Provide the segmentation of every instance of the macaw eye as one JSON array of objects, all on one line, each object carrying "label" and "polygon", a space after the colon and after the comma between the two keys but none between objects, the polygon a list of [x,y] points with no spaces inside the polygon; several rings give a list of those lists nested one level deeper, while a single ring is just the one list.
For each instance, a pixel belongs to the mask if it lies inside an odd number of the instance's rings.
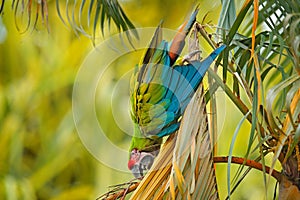
[{"label": "macaw eye", "polygon": [[140,155],[140,152],[134,149],[133,151],[132,149],[130,156],[131,154],[131,157],[135,156],[135,157]]},{"label": "macaw eye", "polygon": [[130,168],[130,169],[132,173],[136,178],[140,178],[144,176],[150,169],[154,161],[155,156],[150,153],[146,152],[144,152],[132,151],[131,154],[132,157],[138,158],[137,162],[131,167]]},{"label": "macaw eye", "polygon": [[143,173],[143,171],[147,171],[150,170],[151,167],[154,161],[154,156],[150,154],[145,156],[141,159],[140,163],[140,167],[142,171],[141,173]]}]

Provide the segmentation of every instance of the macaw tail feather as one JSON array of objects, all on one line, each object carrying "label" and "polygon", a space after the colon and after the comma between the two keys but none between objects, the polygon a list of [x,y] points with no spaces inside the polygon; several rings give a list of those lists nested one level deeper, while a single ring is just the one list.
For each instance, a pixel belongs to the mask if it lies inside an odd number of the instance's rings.
[{"label": "macaw tail feather", "polygon": [[223,45],[221,46],[216,49],[215,48],[215,52],[214,50],[210,55],[210,57],[214,60],[226,47],[226,45]]},{"label": "macaw tail feather", "polygon": [[195,61],[191,62],[198,71],[198,72],[201,77],[200,79],[201,81],[204,76],[204,75],[210,66],[216,58],[226,47],[226,45],[222,45],[216,49],[206,58],[202,61]]},{"label": "macaw tail feather", "polygon": [[194,12],[192,14],[189,20],[184,22],[181,26],[179,30],[172,41],[169,51],[169,56],[171,61],[171,65],[174,63],[180,54],[185,44],[185,38],[191,29],[196,20],[196,17],[199,10],[197,7]]}]

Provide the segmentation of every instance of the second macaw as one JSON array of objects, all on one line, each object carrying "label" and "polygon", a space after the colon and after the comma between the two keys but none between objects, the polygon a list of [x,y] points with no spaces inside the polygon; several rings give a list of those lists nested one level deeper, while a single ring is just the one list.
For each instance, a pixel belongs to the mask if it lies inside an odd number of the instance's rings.
[{"label": "second macaw", "polygon": [[178,32],[170,43],[162,39],[162,32],[161,25],[158,27],[143,58],[140,63],[139,67],[137,66],[131,80],[131,89],[130,93],[131,103],[131,113],[134,124],[134,133],[129,150],[130,154],[129,156],[128,167],[136,178],[143,176],[145,170],[149,170],[155,157],[158,153],[162,142],[162,137],[174,133],[179,127],[181,117],[186,108],[211,64],[214,60],[224,49],[226,45],[223,45],[213,51],[207,58],[200,62],[199,60],[188,61],[188,64],[175,64],[185,44],[185,39],[191,28],[195,22],[198,9],[196,9],[191,16],[180,28]]}]

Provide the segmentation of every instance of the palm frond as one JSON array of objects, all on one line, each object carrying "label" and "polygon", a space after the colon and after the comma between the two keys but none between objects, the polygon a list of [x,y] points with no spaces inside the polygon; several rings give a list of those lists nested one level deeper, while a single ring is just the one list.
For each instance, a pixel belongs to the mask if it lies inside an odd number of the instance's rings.
[{"label": "palm frond", "polygon": [[[129,40],[130,38],[130,33],[134,35],[137,38],[139,38],[134,26],[125,13],[120,5],[117,0],[96,0],[84,1],[86,0],[78,1],[73,1],[71,2],[67,1],[64,3],[58,0],[56,2],[57,12],[62,21],[66,24],[68,23],[75,32],[79,32],[84,34],[89,37],[94,41],[96,36],[98,27],[103,36],[107,26],[110,31],[112,22],[114,24],[119,32],[124,31],[131,31],[126,33]],[[63,4],[65,8],[65,19],[63,16],[61,9]],[[90,27],[92,30],[92,34],[89,34]]]},{"label": "palm frond", "polygon": [[[59,16],[66,25],[69,24],[76,33],[80,32],[93,39],[94,42],[97,32],[98,26],[104,36],[104,30],[107,26],[110,31],[111,24],[114,24],[119,32],[124,31],[130,31],[125,33],[129,40],[132,34],[138,39],[138,35],[133,24],[128,17],[117,0],[92,0],[88,1],[84,0],[78,1],[62,1],[56,0],[56,9]],[[48,6],[47,0],[36,1],[28,0],[15,0],[10,4],[14,12],[15,23],[17,28],[20,32],[27,32],[31,26],[33,29],[37,28],[40,17],[42,22],[46,27],[49,33],[48,11],[51,6]],[[2,15],[6,1],[2,0],[0,6],[0,13]],[[61,9],[62,7],[66,8],[64,14]],[[88,34],[91,27],[92,33]]]},{"label": "palm frond", "polygon": [[[287,38],[288,44],[290,48],[291,54],[292,54],[295,68],[298,74],[300,74],[300,28],[300,13],[299,8],[300,0],[298,3],[294,8],[296,8],[294,13],[289,13],[286,17],[283,24],[284,24],[284,26]],[[296,11],[297,9],[298,11],[298,12]],[[298,6],[298,10],[297,8]]]},{"label": "palm frond", "polygon": [[[15,23],[17,30],[23,33],[29,30],[30,26],[34,29],[36,28],[41,17],[41,21],[47,29],[48,33],[49,32],[48,11],[48,5],[47,0],[36,1],[26,0],[28,1],[13,0],[11,6],[14,12]],[[5,0],[2,0],[1,6],[0,9],[0,14],[4,11]]]},{"label": "palm frond", "polygon": [[[299,54],[300,40],[299,35],[300,11],[299,0],[295,0],[290,3],[281,0],[259,1],[259,5],[253,6],[256,1],[246,0],[230,29],[223,24],[219,29],[226,30],[227,35],[225,43],[228,45],[228,51],[223,52],[230,58],[230,62],[223,61],[223,82],[227,82],[227,73],[231,74],[233,84],[231,89],[226,84],[222,86],[221,81],[216,75],[215,78],[217,84],[222,87],[235,104],[241,111],[251,124],[250,136],[247,149],[246,158],[252,150],[260,149],[262,163],[264,163],[263,159],[266,152],[274,152],[273,162],[271,166],[271,172],[277,159],[282,163],[283,169],[286,169],[291,173],[286,175],[290,181],[299,186],[299,170],[294,167],[299,166],[300,160],[297,152],[299,148],[297,129],[299,122],[299,85],[298,81],[299,73]],[[251,147],[256,137],[261,147]],[[222,15],[229,15],[233,12],[227,9]],[[240,98],[241,91],[246,95],[248,99]],[[258,10],[258,14],[253,15],[254,12]],[[247,116],[248,111],[252,112]],[[238,170],[238,175],[242,170]]]},{"label": "palm frond", "polygon": [[[224,52],[224,57],[229,57],[229,63],[224,59],[223,66],[223,82],[214,72],[209,71],[218,86],[223,88],[228,96],[240,110],[252,125],[246,154],[245,158],[249,157],[249,153],[258,148],[261,155],[262,163],[264,163],[264,156],[266,152],[272,151],[273,147],[281,143],[273,143],[278,140],[278,133],[272,128],[272,124],[268,119],[269,112],[265,110],[266,99],[264,94],[266,89],[280,81],[284,81],[293,74],[297,68],[294,63],[296,63],[298,58],[294,62],[290,52],[294,52],[286,41],[286,36],[283,27],[283,20],[297,9],[280,1],[260,1],[260,5],[255,7],[259,9],[258,16],[251,16],[254,10],[253,3],[258,1],[246,0],[229,30],[225,23],[218,23],[223,26],[217,28],[226,33],[226,38],[225,42],[228,47]],[[272,102],[272,109],[277,108],[276,117],[282,119],[287,115],[282,113],[283,109],[286,104],[278,100],[286,97],[288,92],[295,99],[293,95],[297,89],[295,85],[293,92],[289,92],[289,87],[280,92],[280,96],[276,101]],[[233,15],[225,1],[223,1],[223,18],[228,15]],[[232,76],[232,89],[226,84],[228,71]],[[260,147],[252,147],[255,138],[258,138]],[[248,99],[240,98],[241,90],[246,94]],[[274,160],[277,160],[281,151],[277,151],[278,154],[274,156]],[[253,30],[262,30],[259,34],[254,34]],[[257,24],[253,24],[253,17],[256,17]],[[294,36],[297,30],[294,25],[292,30],[294,30]],[[298,48],[297,38],[295,39],[297,48]],[[237,174],[241,173],[242,167],[241,167]],[[272,150],[265,149],[265,145]],[[247,116],[245,115],[250,111],[252,112]],[[280,131],[279,135],[285,132]],[[294,141],[293,146],[297,147]],[[292,19],[296,19],[294,14]],[[295,24],[300,22],[296,20]],[[252,39],[250,36],[252,31]],[[274,166],[271,169],[272,172]],[[264,178],[266,184],[266,179]]]}]

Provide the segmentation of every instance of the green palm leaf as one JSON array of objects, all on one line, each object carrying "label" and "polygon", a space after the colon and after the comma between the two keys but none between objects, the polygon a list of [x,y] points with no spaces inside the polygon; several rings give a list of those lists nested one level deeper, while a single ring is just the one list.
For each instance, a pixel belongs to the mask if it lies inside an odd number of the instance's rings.
[{"label": "green palm leaf", "polygon": [[[299,86],[298,82],[299,72],[299,46],[300,1],[296,0],[290,2],[278,0],[266,1],[268,0],[259,1],[259,7],[258,22],[255,35],[254,54],[258,63],[254,64],[251,51],[253,38],[251,36],[254,9],[252,0],[246,0],[229,30],[225,23],[219,23],[221,29],[226,30],[227,34],[226,43],[229,50],[228,56],[231,62],[223,62],[224,66],[223,71],[223,83],[228,81],[227,73],[233,80],[232,90],[227,84],[223,86],[218,77],[214,77],[218,85],[224,88],[226,93],[252,125],[247,149],[246,158],[251,156],[250,152],[260,149],[262,163],[264,166],[264,156],[273,151],[273,159],[271,170],[274,168],[275,161],[279,160],[282,164],[283,169],[293,169],[293,174],[298,173],[298,169],[292,166],[290,159],[297,161],[295,150],[299,149],[297,130],[299,113]],[[223,18],[234,17],[234,12],[228,8],[228,2],[223,1]],[[251,147],[254,142],[254,138],[257,138],[261,147]],[[295,177],[289,174],[288,177],[294,184],[298,184]],[[247,98],[240,98],[241,93],[246,94]],[[237,179],[243,168],[239,169],[236,178]],[[247,111],[251,111],[250,115],[246,116]],[[259,73],[255,72],[258,67]]]},{"label": "green palm leaf", "polygon": [[[118,31],[126,31],[130,30],[130,32],[126,32],[128,38],[130,39],[130,33],[137,37],[138,36],[134,26],[125,13],[117,0],[92,0],[88,1],[84,0],[78,1],[62,1],[56,0],[56,9],[59,16],[65,24],[69,24],[74,31],[82,33],[94,40],[96,36],[98,25],[103,35],[106,26],[110,28],[112,23],[115,25]],[[49,32],[48,11],[48,1],[46,0],[37,1],[27,0],[12,0],[11,6],[14,12],[15,22],[17,29],[21,32],[27,32],[31,26],[34,30],[37,27],[40,17],[42,22],[46,27]],[[0,6],[0,14],[3,12],[6,1],[2,0]],[[91,25],[92,27],[92,34],[87,33]],[[61,8],[65,6],[65,11],[63,14]],[[49,4],[53,2],[50,1]]]}]

